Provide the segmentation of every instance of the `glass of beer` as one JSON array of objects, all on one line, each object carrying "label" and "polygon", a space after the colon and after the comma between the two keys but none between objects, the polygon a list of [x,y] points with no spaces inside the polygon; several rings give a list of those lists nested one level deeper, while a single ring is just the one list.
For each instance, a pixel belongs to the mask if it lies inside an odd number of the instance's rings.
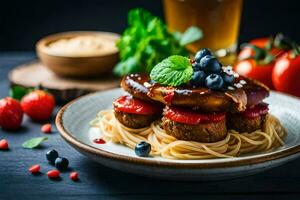
[{"label": "glass of beer", "polygon": [[166,21],[170,30],[184,32],[189,26],[196,26],[202,29],[204,35],[202,39],[188,46],[188,49],[194,52],[198,51],[201,48],[209,48],[226,64],[231,64],[234,60],[236,56],[235,52],[236,52],[239,29],[242,7],[242,0],[164,0],[164,9]]}]

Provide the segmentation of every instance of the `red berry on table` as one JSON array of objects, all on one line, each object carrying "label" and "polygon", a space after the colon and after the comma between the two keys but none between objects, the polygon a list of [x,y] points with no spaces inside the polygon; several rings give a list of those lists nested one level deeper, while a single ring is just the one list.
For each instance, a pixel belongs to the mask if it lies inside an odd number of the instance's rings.
[{"label": "red berry on table", "polygon": [[23,110],[32,120],[37,121],[44,121],[50,118],[52,113],[55,106],[55,102],[54,97],[50,94],[44,91],[40,90],[36,90],[29,93],[22,98],[21,103]]},{"label": "red berry on table", "polygon": [[29,172],[33,173],[31,174],[36,174],[40,172],[40,165],[34,165],[29,168]]},{"label": "red berry on table", "polygon": [[13,98],[7,97],[0,100],[0,125],[3,129],[10,130],[17,130],[21,125],[23,117],[23,111],[21,106],[19,102]]},{"label": "red berry on table", "polygon": [[51,170],[47,172],[47,176],[51,179],[55,179],[59,177],[60,176],[60,172],[57,170]]},{"label": "red berry on table", "polygon": [[70,179],[74,181],[78,181],[78,173],[76,172],[71,172],[70,175]]},{"label": "red berry on table", "polygon": [[41,131],[45,133],[51,133],[52,132],[52,128],[51,124],[45,124],[41,127]]},{"label": "red berry on table", "polygon": [[8,141],[6,139],[2,139],[1,141],[0,139],[0,150],[8,150],[9,148]]}]

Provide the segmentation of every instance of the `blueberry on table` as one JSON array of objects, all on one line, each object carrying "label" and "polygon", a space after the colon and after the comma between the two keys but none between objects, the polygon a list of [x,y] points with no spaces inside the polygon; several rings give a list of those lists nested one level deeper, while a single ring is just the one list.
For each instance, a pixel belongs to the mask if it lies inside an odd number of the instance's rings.
[{"label": "blueberry on table", "polygon": [[221,76],[217,74],[210,74],[206,79],[206,86],[211,89],[215,90],[219,90],[223,88],[224,82]]},{"label": "blueberry on table", "polygon": [[135,150],[135,154],[138,156],[143,157],[147,157],[149,154],[151,150],[151,145],[148,143],[144,141],[141,142],[137,144],[136,143]]},{"label": "blueberry on table", "polygon": [[55,167],[60,170],[66,170],[68,169],[69,161],[65,158],[61,157],[57,157],[59,158],[56,158],[55,163]]},{"label": "blueberry on table", "polygon": [[204,71],[195,71],[193,74],[191,81],[190,79],[190,84],[194,86],[201,86],[205,84],[206,75]]},{"label": "blueberry on table", "polygon": [[212,55],[209,49],[205,48],[203,49],[202,49],[196,53],[195,57],[195,61],[198,63],[200,63],[200,61],[203,57],[208,55]]},{"label": "blueberry on table", "polygon": [[201,69],[205,71],[207,73],[220,73],[221,69],[221,65],[217,58],[213,56],[209,55],[205,56],[200,60],[200,65]]},{"label": "blueberry on table", "polygon": [[55,150],[51,150],[47,152],[46,155],[47,160],[51,163],[54,164],[57,157],[59,156],[57,151]]},{"label": "blueberry on table", "polygon": [[230,75],[226,73],[223,73],[222,76],[224,83],[229,84],[227,85],[232,85],[234,81],[235,78],[234,75]]}]

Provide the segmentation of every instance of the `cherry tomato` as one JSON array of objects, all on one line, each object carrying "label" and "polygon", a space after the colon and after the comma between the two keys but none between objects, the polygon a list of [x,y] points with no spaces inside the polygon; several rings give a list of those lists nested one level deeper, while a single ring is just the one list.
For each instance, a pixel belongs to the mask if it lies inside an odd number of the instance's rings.
[{"label": "cherry tomato", "polygon": [[253,59],[247,59],[249,60],[244,60],[240,61],[234,66],[234,70],[240,74],[241,75],[255,79],[263,83],[271,89],[273,89],[274,88],[272,82],[272,71],[274,66],[274,62],[269,63],[271,64],[262,65],[258,65],[256,61]]},{"label": "cherry tomato", "polygon": [[[246,59],[250,57],[254,56],[255,53],[253,48],[249,47],[250,46],[246,46],[242,48],[238,56],[238,59],[241,60]],[[269,38],[265,37],[263,38],[257,38],[250,41],[249,44],[254,45],[260,48],[264,48],[268,42]]]},{"label": "cherry tomato", "polygon": [[[269,41],[269,38],[267,37],[263,37],[265,38],[257,38],[250,41],[250,44],[252,44],[258,47],[263,48],[266,46]],[[280,57],[281,56],[285,53],[287,52],[287,51],[273,47],[270,51],[270,53],[276,57]]]},{"label": "cherry tomato", "polygon": [[276,90],[294,95],[300,97],[300,75],[299,77],[300,71],[300,55],[296,56],[298,57],[292,58],[291,53],[287,53],[277,60],[273,70],[272,77],[273,83]]},{"label": "cherry tomato", "polygon": [[268,37],[264,37],[262,38],[257,38],[250,41],[250,44],[252,44],[258,47],[263,48],[265,47],[269,40],[269,39]]},{"label": "cherry tomato", "polygon": [[195,125],[200,124],[198,123],[213,122],[219,122],[225,119],[225,115],[224,113],[210,114],[202,114],[192,110],[185,108],[171,107],[167,107],[164,111],[164,116],[173,121],[186,124]]},{"label": "cherry tomato", "polygon": [[[249,47],[250,46],[245,46],[240,52],[238,56],[238,59],[241,60],[248,58],[255,55],[253,48]],[[260,48],[265,48],[268,42],[269,42],[269,38],[268,37],[264,37],[262,38],[257,38],[250,41],[249,44],[254,45]],[[273,47],[270,51],[270,53],[276,57],[279,57],[283,55],[286,51],[276,48]]]},{"label": "cherry tomato", "polygon": [[135,114],[148,115],[158,113],[160,113],[162,110],[160,106],[156,105],[137,99],[136,99],[131,96],[121,96],[113,102],[114,108],[116,111],[120,111],[122,112]]}]

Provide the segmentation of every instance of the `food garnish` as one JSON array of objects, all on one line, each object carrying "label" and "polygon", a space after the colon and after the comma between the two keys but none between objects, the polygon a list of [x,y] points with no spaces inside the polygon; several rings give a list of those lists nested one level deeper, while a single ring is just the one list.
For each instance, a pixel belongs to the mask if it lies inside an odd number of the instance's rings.
[{"label": "food garnish", "polygon": [[169,57],[165,59],[154,67],[150,74],[150,79],[162,85],[171,86],[181,86],[185,84],[189,84],[194,87],[204,86],[210,89],[215,90],[220,90],[228,88],[230,86],[234,86],[234,81],[235,77],[238,77],[238,74],[234,72],[231,66],[223,67],[216,57],[212,56],[212,53],[207,49],[202,49],[196,53],[194,60],[191,60],[186,57],[182,56],[174,55]]},{"label": "food garnish", "polygon": [[51,150],[49,150],[46,154],[46,159],[52,164],[54,164],[56,159],[56,157],[57,159],[59,155],[57,151],[53,149]]},{"label": "food garnish", "polygon": [[59,178],[60,174],[61,173],[57,170],[51,170],[47,172],[47,174],[48,178],[52,179],[56,179]]},{"label": "food garnish", "polygon": [[118,49],[119,47],[121,61],[115,66],[114,72],[116,75],[121,76],[131,73],[142,72],[150,73],[153,67],[162,60],[172,55],[179,55],[188,56],[188,51],[184,46],[198,40],[202,37],[202,31],[196,27],[191,27],[186,30],[185,33],[174,32],[172,33],[168,31],[166,26],[161,19],[142,9],[132,9],[128,15],[128,27],[124,32],[117,44]]},{"label": "food garnish", "polygon": [[27,149],[31,149],[36,148],[43,142],[49,139],[47,138],[49,137],[35,137],[37,138],[33,138],[26,141],[22,144],[22,147]]},{"label": "food garnish", "polygon": [[41,131],[45,133],[51,133],[52,131],[52,125],[50,124],[45,124],[41,127]]},{"label": "food garnish", "polygon": [[183,84],[186,83],[191,80],[193,73],[193,69],[191,64],[188,58],[186,57],[181,56],[177,55],[173,55],[165,59],[161,62],[156,65],[152,70],[150,74],[150,78],[154,81],[159,83],[162,85],[178,86]]},{"label": "food garnish", "polygon": [[69,177],[70,177],[71,180],[75,181],[75,182],[79,180],[78,175],[78,173],[76,172],[71,172]]},{"label": "food garnish", "polygon": [[32,166],[27,170],[33,174],[37,174],[40,173],[40,165],[37,164]]},{"label": "food garnish", "polygon": [[55,167],[60,170],[63,171],[63,170],[67,170],[68,168],[69,162],[67,158],[61,157],[57,157],[55,160]]}]

